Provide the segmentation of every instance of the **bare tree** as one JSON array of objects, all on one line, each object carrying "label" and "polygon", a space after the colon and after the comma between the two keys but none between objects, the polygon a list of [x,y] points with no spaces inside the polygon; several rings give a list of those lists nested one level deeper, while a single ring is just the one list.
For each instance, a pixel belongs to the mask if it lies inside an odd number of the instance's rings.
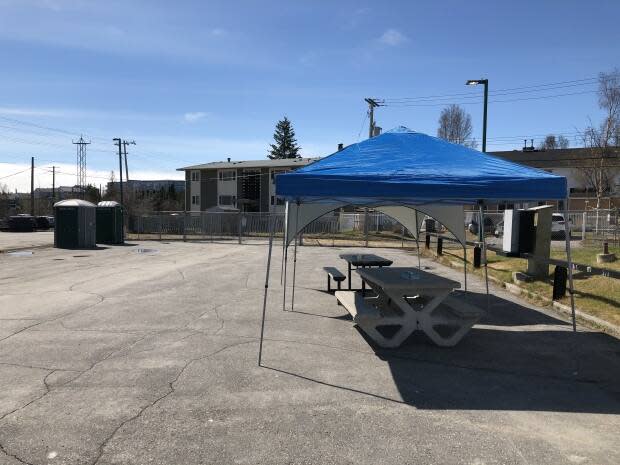
[{"label": "bare tree", "polygon": [[458,105],[452,104],[442,110],[438,121],[439,125],[437,132],[437,136],[443,139],[472,148],[477,148],[477,142],[471,138],[472,130],[471,116],[462,108]]},{"label": "bare tree", "polygon": [[597,126],[590,121],[589,125],[583,132],[584,147],[588,148],[588,153],[579,169],[580,175],[586,186],[594,191],[597,201],[596,208],[600,209],[602,197],[609,195],[615,187],[615,180],[620,170],[620,150],[617,146],[620,132],[620,72],[617,68],[611,72],[599,74],[598,104],[601,109],[605,111],[605,116],[602,122]]},{"label": "bare tree", "polygon": [[540,150],[545,150],[564,149],[568,148],[570,144],[568,139],[562,135],[557,136],[553,134],[548,134],[545,138],[539,145],[538,148]]}]

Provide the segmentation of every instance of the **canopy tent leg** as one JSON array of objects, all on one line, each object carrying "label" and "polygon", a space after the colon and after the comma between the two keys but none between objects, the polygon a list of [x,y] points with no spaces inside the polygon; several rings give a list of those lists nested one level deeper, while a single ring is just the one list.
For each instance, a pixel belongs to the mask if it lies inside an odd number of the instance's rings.
[{"label": "canopy tent leg", "polygon": [[418,224],[418,212],[419,211],[415,210],[415,218],[416,232],[415,236],[417,252],[418,262],[418,268],[421,269],[421,260],[420,256],[419,239],[419,234],[420,230]]},{"label": "canopy tent leg", "polygon": [[298,242],[297,238],[298,234],[297,230],[298,230],[299,209],[300,205],[298,201],[297,203],[295,225],[295,226],[294,249],[293,277],[292,299],[291,306],[291,311],[294,311],[295,289],[296,277],[297,248]]},{"label": "canopy tent leg", "polygon": [[284,263],[286,244],[286,237],[283,237],[283,245],[281,261],[281,269],[280,282],[281,286],[283,283],[284,267]]},{"label": "canopy tent leg", "polygon": [[[284,254],[284,267],[283,290],[283,294],[282,311],[285,311],[286,296],[287,278],[287,273],[288,251],[288,245],[286,242],[287,238],[285,235]],[[287,231],[288,225],[288,221],[287,219],[285,226],[285,231]]]},{"label": "canopy tent leg", "polygon": [[466,245],[463,245],[464,259],[463,257],[464,267],[464,283],[465,291],[467,291],[467,256]]},{"label": "canopy tent leg", "polygon": [[283,285],[283,277],[285,270],[285,255],[287,246],[288,224],[288,206],[289,204],[287,200],[285,203],[285,213],[283,233],[283,244],[281,262],[281,267],[280,284]]},{"label": "canopy tent leg", "polygon": [[480,237],[482,244],[482,255],[484,264],[485,274],[485,280],[487,300],[487,311],[489,310],[490,304],[489,290],[488,273],[487,258],[486,243],[484,231],[484,213],[483,204],[481,203],[479,204],[480,222],[479,227]]},{"label": "canopy tent leg", "polygon": [[267,300],[268,295],[269,279],[272,250],[274,231],[273,220],[270,214],[269,221],[270,225],[269,226],[270,230],[269,243],[267,264],[266,271],[265,283],[264,288],[264,298],[263,303],[261,325],[261,329],[259,347],[258,362],[258,366],[261,366],[262,357],[262,353],[264,334]]},{"label": "canopy tent leg", "polygon": [[568,198],[565,201],[564,216],[566,249],[568,266],[569,286],[569,290],[571,305],[571,310],[573,331],[576,332],[576,322],[575,305],[574,298],[573,275],[573,268],[571,254],[571,243],[569,223],[568,210]]}]

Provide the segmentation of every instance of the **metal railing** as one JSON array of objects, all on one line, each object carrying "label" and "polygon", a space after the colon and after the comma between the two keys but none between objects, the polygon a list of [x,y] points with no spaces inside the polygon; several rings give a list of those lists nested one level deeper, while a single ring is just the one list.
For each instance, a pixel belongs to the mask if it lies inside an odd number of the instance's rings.
[{"label": "metal railing", "polygon": [[[281,236],[284,228],[284,213],[198,212],[167,211],[128,215],[127,226],[128,233],[140,236],[180,236],[186,239],[203,239],[257,237],[266,236],[269,232],[269,218],[275,218],[275,233]],[[378,236],[384,238],[403,235],[402,226],[397,221],[385,214],[376,212],[348,212],[336,211],[325,215],[309,224],[303,231],[304,237],[331,238],[355,238],[366,237],[372,239]],[[568,213],[573,238],[585,240],[606,241],[617,243],[620,239],[620,216],[616,210],[591,210],[587,211],[572,211]],[[501,237],[501,228],[496,227],[503,221],[503,212],[485,212],[485,232],[489,235],[494,235],[496,228]],[[478,222],[478,212],[465,211],[465,225],[471,234],[477,234]],[[440,233],[444,228],[435,221],[435,230]],[[425,230],[424,222],[421,231]]]}]

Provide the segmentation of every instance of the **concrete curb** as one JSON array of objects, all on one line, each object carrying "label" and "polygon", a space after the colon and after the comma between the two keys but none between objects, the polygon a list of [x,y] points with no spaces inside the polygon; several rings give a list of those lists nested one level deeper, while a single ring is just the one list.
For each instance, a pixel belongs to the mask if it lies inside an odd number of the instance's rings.
[{"label": "concrete curb", "polygon": [[[489,280],[501,287],[505,288],[509,292],[514,295],[520,296],[524,295],[532,299],[536,299],[552,305],[551,310],[564,317],[572,318],[572,312],[570,306],[564,305],[549,298],[523,288],[513,283],[503,281],[490,275]],[[575,313],[577,320],[581,323],[593,329],[601,330],[616,337],[620,337],[620,327],[594,316],[576,308]],[[463,268],[463,264],[453,261],[449,261],[448,266],[455,269]],[[435,254],[433,258],[437,258]]]}]

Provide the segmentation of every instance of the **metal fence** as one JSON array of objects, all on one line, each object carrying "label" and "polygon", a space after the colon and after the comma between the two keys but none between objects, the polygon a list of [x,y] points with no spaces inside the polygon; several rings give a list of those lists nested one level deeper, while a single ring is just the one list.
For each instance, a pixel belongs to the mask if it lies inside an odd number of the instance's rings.
[{"label": "metal fence", "polygon": [[[281,236],[284,229],[284,213],[197,212],[154,212],[137,215],[129,215],[126,228],[130,234],[160,238],[169,237],[181,237],[185,239],[241,239],[245,237],[263,237],[269,234],[269,218],[274,218],[276,235]],[[388,240],[401,240],[408,235],[396,220],[382,213],[374,212],[345,212],[337,211],[322,216],[304,228],[303,235],[307,238],[330,238],[343,239],[364,238]],[[568,215],[573,237],[577,239],[598,241],[603,240],[617,243],[620,238],[620,218],[618,212],[614,210],[570,211]],[[503,212],[485,212],[485,232],[492,236],[503,219]],[[477,211],[465,211],[465,225],[473,235],[477,233],[479,219]],[[445,232],[441,225],[435,222],[435,231]],[[421,231],[425,230],[424,222]]]}]

